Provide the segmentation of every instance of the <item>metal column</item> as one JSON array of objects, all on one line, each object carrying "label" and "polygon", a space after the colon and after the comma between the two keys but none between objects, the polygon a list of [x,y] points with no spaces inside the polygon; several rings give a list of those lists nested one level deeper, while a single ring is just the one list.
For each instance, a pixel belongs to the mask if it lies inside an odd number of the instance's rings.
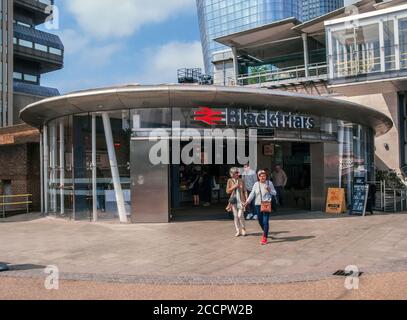
[{"label": "metal column", "polygon": [[379,31],[380,49],[380,56],[381,68],[381,72],[385,72],[386,70],[386,63],[385,48],[384,29],[384,23],[381,19],[381,21],[379,21]]},{"label": "metal column", "polygon": [[106,142],[108,150],[109,159],[114,187],[117,204],[120,222],[125,223],[129,222],[128,221],[125,206],[124,197],[120,181],[119,168],[118,170],[117,160],[115,152],[112,132],[111,128],[111,124],[109,116],[105,111],[102,115],[104,127]]},{"label": "metal column", "polygon": [[59,149],[60,155],[60,210],[61,216],[65,214],[65,183],[65,144],[64,126],[64,122],[65,121],[61,120],[59,125],[60,139],[60,151]]},{"label": "metal column", "polygon": [[92,193],[93,221],[96,222],[98,217],[97,214],[97,168],[96,147],[96,115],[92,113]]},{"label": "metal column", "polygon": [[[328,47],[328,55],[329,73],[329,78],[333,80],[335,72],[334,67],[334,63],[333,48],[332,37],[332,33],[329,29],[327,33]],[[338,63],[339,66],[339,60],[337,63]],[[337,72],[338,74],[338,71]]]},{"label": "metal column", "polygon": [[56,169],[57,163],[56,159],[57,149],[57,138],[56,125],[55,123],[51,123],[50,128],[50,156],[51,170],[51,174],[50,179],[52,187],[51,200],[51,209],[53,213],[56,213],[57,209],[57,202],[56,181]]},{"label": "metal column", "polygon": [[400,70],[401,68],[401,63],[400,44],[400,35],[399,20],[396,18],[394,21],[394,34],[395,52],[395,68],[396,70]]},{"label": "metal column", "polygon": [[44,192],[44,213],[48,215],[48,181],[49,157],[48,136],[48,128],[46,124],[43,129],[43,162],[44,172],[43,176],[44,176],[43,182]]},{"label": "metal column", "polygon": [[237,50],[235,47],[232,47],[233,58],[234,70],[236,79],[238,79],[239,75],[238,61]]},{"label": "metal column", "polygon": [[303,44],[304,54],[304,59],[305,77],[308,78],[309,76],[309,60],[308,43],[308,37],[306,33],[302,33]]},{"label": "metal column", "polygon": [[41,131],[40,136],[40,183],[41,205],[41,213],[44,214],[44,159],[43,140],[43,134]]}]

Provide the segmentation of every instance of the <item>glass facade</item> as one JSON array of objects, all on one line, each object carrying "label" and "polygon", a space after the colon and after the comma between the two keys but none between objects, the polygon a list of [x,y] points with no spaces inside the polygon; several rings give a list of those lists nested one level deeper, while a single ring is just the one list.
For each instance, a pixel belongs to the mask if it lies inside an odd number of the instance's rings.
[{"label": "glass facade", "polygon": [[306,21],[311,20],[325,14],[335,10],[344,6],[344,0],[302,0],[302,13],[301,15],[302,21]]},{"label": "glass facade", "polygon": [[394,9],[393,12],[378,13],[364,17],[356,16],[354,24],[347,21],[342,21],[335,24],[335,20],[329,23],[326,29],[328,47],[329,69],[330,79],[344,79],[347,77],[351,77],[349,81],[355,81],[355,76],[364,79],[368,76],[374,77],[376,75],[381,79],[385,77],[389,78],[393,77],[404,76],[407,70],[407,10]]},{"label": "glass facade", "polygon": [[[174,133],[173,121],[177,121],[181,129],[188,129],[200,132],[209,127],[193,120],[194,108],[179,108],[175,106],[171,108],[145,108],[70,115],[50,122],[42,129],[44,177],[46,212],[52,215],[82,221],[123,221],[123,214],[128,223],[141,207],[151,211],[151,190],[161,190],[161,199],[168,195],[170,209],[182,200],[180,178],[173,173],[182,174],[181,167],[169,160],[168,165],[156,165],[148,163],[148,155],[152,145],[150,134],[153,129],[159,128],[167,132],[170,138]],[[316,116],[311,116],[314,122],[313,128],[291,129],[287,128],[258,130],[258,141],[296,142],[308,147],[317,143],[331,146],[332,156],[322,161],[338,170],[327,182],[332,186],[345,188],[349,202],[355,177],[363,177],[368,181],[374,180],[374,133],[372,129],[357,124]],[[239,164],[222,162],[217,172],[228,172],[229,168]],[[262,108],[250,109],[250,111],[261,115]],[[245,126],[228,126],[234,131]],[[170,186],[160,189],[167,180]],[[219,124],[216,128],[227,128]],[[166,206],[168,201],[159,203]],[[169,141],[169,149],[173,145]],[[154,204],[153,208],[158,210]]]},{"label": "glass facade", "polygon": [[197,0],[198,16],[205,62],[205,68],[207,73],[212,73],[212,54],[218,51],[228,49],[212,40],[214,39],[229,34],[238,32],[254,28],[275,21],[290,17],[295,17],[300,19],[301,7],[298,0]]},{"label": "glass facade", "polygon": [[197,0],[198,16],[205,63],[206,72],[212,74],[212,55],[216,52],[229,49],[228,48],[212,40],[219,37],[238,32],[251,29],[259,26],[290,17],[295,17],[301,21],[305,21],[319,16],[343,6],[343,0],[257,0]]}]

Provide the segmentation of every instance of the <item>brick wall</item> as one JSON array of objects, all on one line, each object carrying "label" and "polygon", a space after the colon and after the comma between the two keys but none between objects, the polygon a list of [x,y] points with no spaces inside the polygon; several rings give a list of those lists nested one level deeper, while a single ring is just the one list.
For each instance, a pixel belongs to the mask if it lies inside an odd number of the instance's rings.
[{"label": "brick wall", "polygon": [[[39,144],[35,143],[26,143],[28,144],[23,144],[4,146],[0,146],[0,180],[11,180],[12,194],[33,194],[33,210],[38,211],[40,208],[40,163]],[[0,183],[0,195],[3,191]]]}]

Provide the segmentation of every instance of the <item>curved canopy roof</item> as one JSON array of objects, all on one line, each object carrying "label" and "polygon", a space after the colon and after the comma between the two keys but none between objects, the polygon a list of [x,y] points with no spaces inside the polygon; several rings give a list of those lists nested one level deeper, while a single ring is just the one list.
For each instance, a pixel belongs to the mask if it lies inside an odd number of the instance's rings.
[{"label": "curved canopy roof", "polygon": [[39,127],[54,119],[73,114],[92,112],[99,112],[124,109],[210,106],[215,107],[260,107],[283,112],[293,112],[348,121],[368,126],[375,130],[377,135],[382,135],[389,131],[393,125],[392,120],[384,114],[372,108],[349,102],[331,98],[260,89],[237,87],[200,86],[196,85],[165,85],[149,86],[129,85],[76,92],[61,96],[46,99],[27,106],[20,113],[20,118],[25,122],[35,127]]}]

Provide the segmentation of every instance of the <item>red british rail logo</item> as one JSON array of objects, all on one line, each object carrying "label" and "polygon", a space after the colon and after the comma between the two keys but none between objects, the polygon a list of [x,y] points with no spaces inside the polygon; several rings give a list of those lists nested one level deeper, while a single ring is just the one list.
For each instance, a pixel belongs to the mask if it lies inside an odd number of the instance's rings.
[{"label": "red british rail logo", "polygon": [[208,107],[200,107],[199,111],[194,112],[194,120],[196,121],[200,121],[209,125],[216,125],[225,120],[224,117],[224,113],[220,111],[215,111]]}]

